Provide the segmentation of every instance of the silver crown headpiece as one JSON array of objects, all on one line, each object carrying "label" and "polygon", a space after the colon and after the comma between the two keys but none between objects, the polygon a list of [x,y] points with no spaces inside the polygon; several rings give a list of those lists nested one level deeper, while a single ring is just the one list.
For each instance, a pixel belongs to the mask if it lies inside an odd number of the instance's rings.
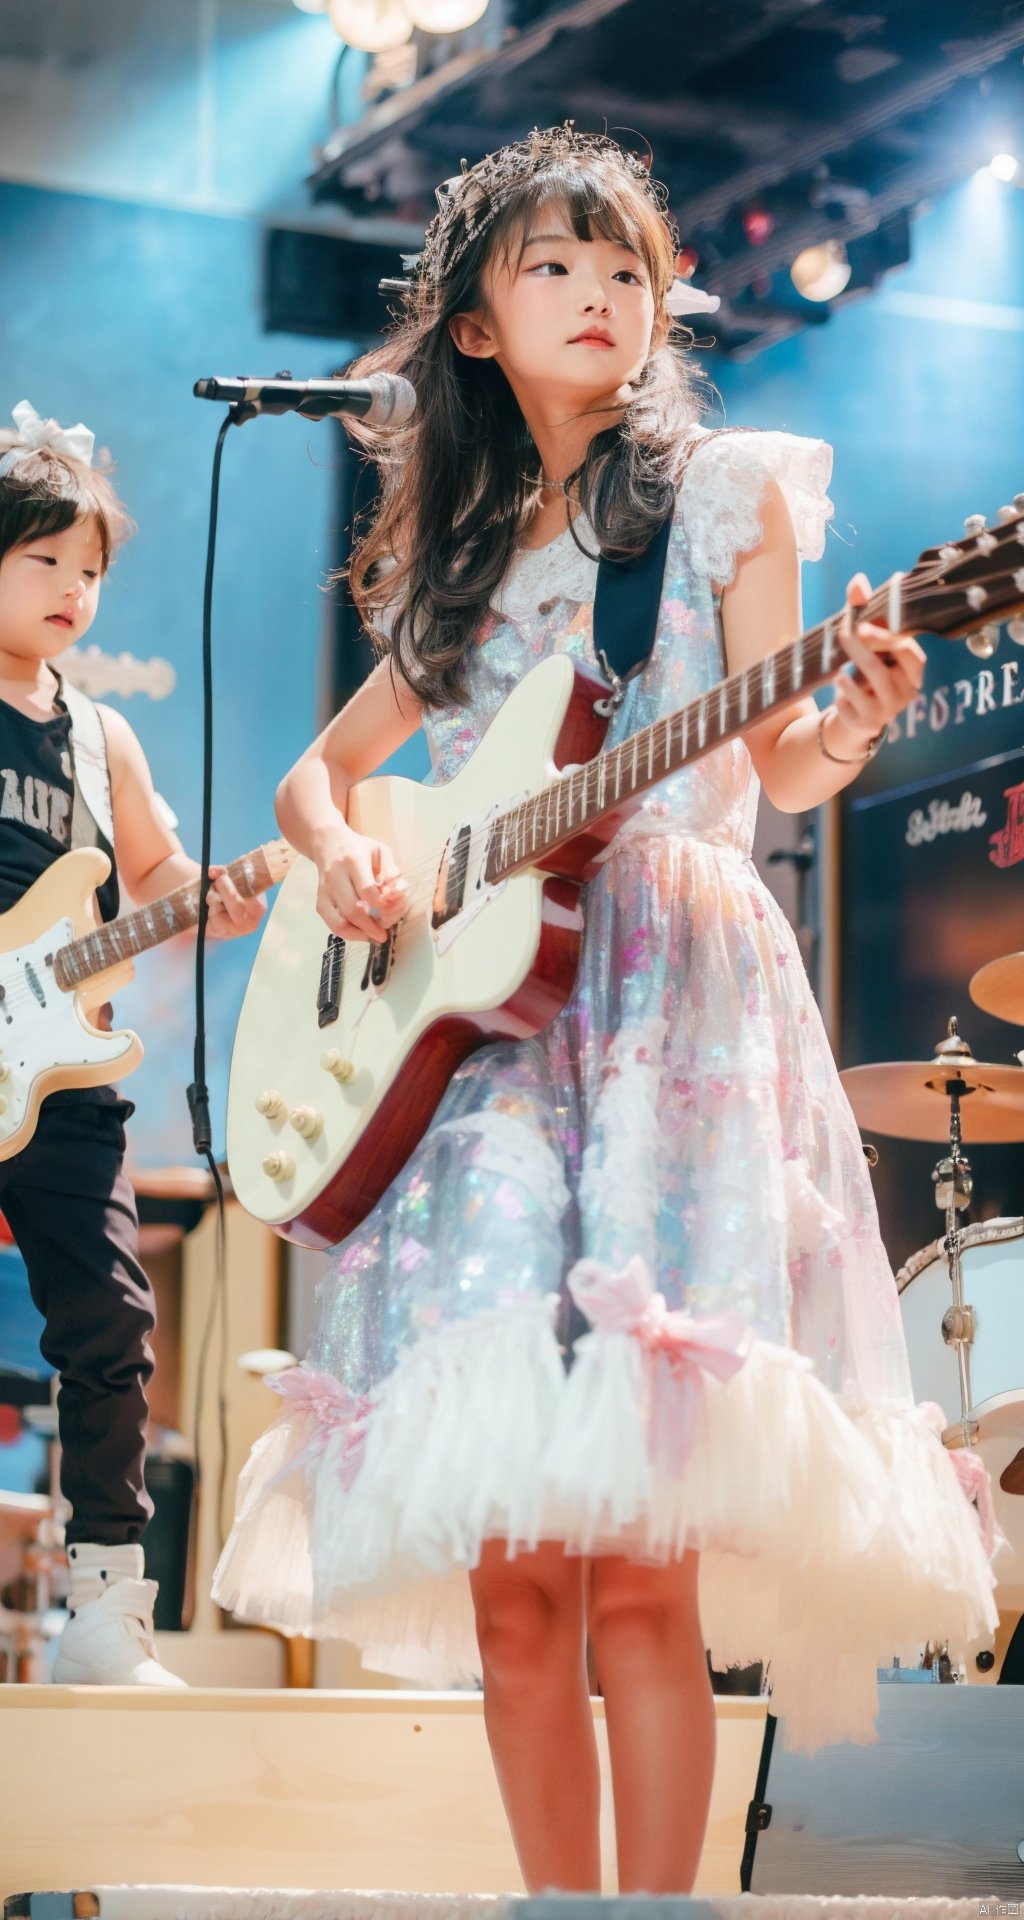
[{"label": "silver crown headpiece", "polygon": [[551,166],[579,159],[600,158],[624,170],[643,190],[663,220],[676,248],[679,240],[667,206],[667,189],[653,178],[643,160],[606,136],[578,133],[570,120],[565,125],[531,133],[526,139],[497,149],[470,168],[463,159],[461,172],[437,188],[438,211],[426,229],[423,248],[419,255],[403,257],[408,279],[382,281],[382,292],[400,291],[410,295],[424,283],[435,287],[444,283],[470,247],[488,228],[523,183]]}]

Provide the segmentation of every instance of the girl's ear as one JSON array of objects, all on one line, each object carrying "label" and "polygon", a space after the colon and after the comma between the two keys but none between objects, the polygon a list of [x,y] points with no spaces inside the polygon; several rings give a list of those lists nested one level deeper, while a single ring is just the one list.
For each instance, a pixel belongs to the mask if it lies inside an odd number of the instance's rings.
[{"label": "girl's ear", "polygon": [[474,314],[460,313],[451,317],[448,324],[451,337],[457,349],[467,357],[482,359],[495,356],[498,351],[498,345],[485,323]]}]

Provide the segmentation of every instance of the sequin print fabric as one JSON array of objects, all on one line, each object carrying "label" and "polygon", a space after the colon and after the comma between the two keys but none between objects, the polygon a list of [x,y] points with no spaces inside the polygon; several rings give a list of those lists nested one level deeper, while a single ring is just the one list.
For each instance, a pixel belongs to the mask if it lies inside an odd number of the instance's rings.
[{"label": "sequin print fabric", "polygon": [[[701,1614],[715,1667],[769,1660],[787,1744],[871,1738],[879,1666],[944,1641],[955,1659],[994,1629],[993,1574],[976,1518],[935,1429],[936,1408],[914,1409],[895,1285],[881,1243],[862,1149],[791,932],[750,861],[757,788],[747,750],[734,742],[653,790],[584,891],[585,935],[574,993],[561,1014],[531,1041],[485,1045],[456,1074],[419,1148],[363,1226],[338,1250],[321,1284],[315,1336],[306,1363],[278,1381],[283,1411],[256,1444],[240,1480],[236,1521],[213,1582],[218,1603],[249,1621],[354,1640],[369,1667],[444,1686],[481,1671],[466,1572],[496,1540],[510,1556],[553,1540],[573,1554],[614,1553],[661,1564],[699,1550]],[[612,724],[612,743],[714,687],[725,671],[714,580],[729,580],[738,552],[757,542],[765,475],[737,435],[696,453],[676,504],[656,648]],[[471,655],[469,705],[426,719],[435,782],[457,775],[510,693],[552,652],[592,661],[593,575],[566,541],[511,573]],[[818,552],[827,518],[827,448],[781,435],[755,436],[788,502],[802,553]]]},{"label": "sequin print fabric", "polygon": [[[892,1292],[860,1146],[792,935],[750,861],[758,787],[745,746],[735,741],[656,789],[619,835],[610,858],[586,890],[586,934],[576,989],[566,1011],[534,1041],[486,1046],[458,1072],[423,1144],[365,1226],[345,1245],[324,1288],[311,1365],[332,1369],[353,1392],[370,1392],[422,1333],[528,1299],[559,1294],[556,1322],[564,1345],[583,1324],[566,1293],[565,1277],[581,1256],[618,1264],[640,1252],[669,1304],[711,1314],[728,1307],[768,1340],[799,1346],[834,1390],[857,1383],[864,1367],[890,1392],[908,1387],[899,1340],[880,1340],[862,1303],[866,1267],[885,1296]],[[470,664],[469,706],[426,717],[434,782],[455,776],[522,675],[553,651],[592,661],[592,605],[555,598],[513,620],[491,613]],[[715,685],[725,672],[718,606],[710,583],[691,574],[681,514],[671,538],[656,651],[613,721],[610,744]]]}]

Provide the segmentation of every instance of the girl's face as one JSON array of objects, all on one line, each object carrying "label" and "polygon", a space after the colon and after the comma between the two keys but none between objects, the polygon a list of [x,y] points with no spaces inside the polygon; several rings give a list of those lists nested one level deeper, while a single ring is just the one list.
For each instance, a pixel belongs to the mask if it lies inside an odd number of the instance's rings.
[{"label": "girl's face", "polygon": [[7,552],[0,564],[0,650],[30,660],[43,660],[59,653],[86,634],[96,614],[103,569],[103,552],[96,518],[89,516],[59,533],[39,536]]},{"label": "girl's face", "polygon": [[571,413],[612,398],[626,404],[649,356],[656,304],[644,260],[619,243],[596,234],[590,240],[578,240],[557,201],[543,204],[531,217],[521,247],[493,258],[485,277],[486,306],[475,315],[460,315],[451,323],[456,344],[465,352],[497,360],[525,411],[531,401],[565,403]]}]

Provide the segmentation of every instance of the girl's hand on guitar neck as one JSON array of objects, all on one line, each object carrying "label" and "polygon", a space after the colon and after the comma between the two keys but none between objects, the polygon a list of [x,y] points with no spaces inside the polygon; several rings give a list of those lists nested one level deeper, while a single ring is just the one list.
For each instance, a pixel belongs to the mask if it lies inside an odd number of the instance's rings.
[{"label": "girl's hand on guitar neck", "polygon": [[342,824],[330,834],[322,836],[314,854],[319,876],[316,909],[331,932],[346,940],[378,944],[405,912],[408,904],[408,888],[387,845],[356,833]]}]

